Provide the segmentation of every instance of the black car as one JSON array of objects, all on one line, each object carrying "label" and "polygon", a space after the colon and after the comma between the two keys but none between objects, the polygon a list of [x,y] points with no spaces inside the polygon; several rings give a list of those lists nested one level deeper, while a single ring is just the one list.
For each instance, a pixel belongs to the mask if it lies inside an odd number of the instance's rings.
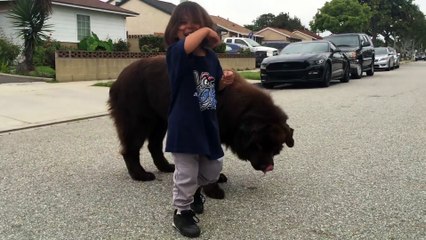
[{"label": "black car", "polygon": [[335,34],[322,38],[332,42],[340,49],[345,52],[350,60],[351,64],[351,74],[352,78],[358,79],[362,77],[362,73],[365,72],[369,76],[374,75],[374,63],[375,55],[374,46],[372,42],[370,37],[366,34],[362,33],[346,33],[342,34]]},{"label": "black car", "polygon": [[340,79],[341,82],[348,82],[350,78],[350,64],[346,55],[332,43],[328,41],[312,41],[310,42],[303,42],[291,43],[282,50],[279,55],[269,57],[263,60],[261,64],[261,83],[266,88],[270,88],[277,84],[288,83],[295,83],[310,82],[317,83],[324,87],[328,87],[332,79]]}]

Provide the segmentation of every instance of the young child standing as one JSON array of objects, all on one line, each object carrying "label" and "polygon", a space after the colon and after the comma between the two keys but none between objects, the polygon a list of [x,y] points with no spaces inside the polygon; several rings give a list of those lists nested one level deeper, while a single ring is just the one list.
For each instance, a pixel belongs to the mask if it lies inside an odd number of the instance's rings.
[{"label": "young child standing", "polygon": [[206,11],[198,3],[188,1],[180,4],[175,8],[165,31],[165,41],[168,46],[166,58],[172,93],[172,102],[169,110],[168,129],[166,144],[166,151],[171,152],[175,165],[175,171],[173,177],[173,205],[175,209],[173,220],[173,226],[183,235],[189,237],[197,237],[201,234],[197,224],[198,220],[194,213],[203,213],[203,198],[200,187],[217,181],[222,168],[222,159],[224,155],[220,142],[219,129],[216,110],[216,92],[233,82],[234,74],[230,71],[223,72],[216,54],[211,49],[220,44],[220,38],[213,28],[214,24]]}]

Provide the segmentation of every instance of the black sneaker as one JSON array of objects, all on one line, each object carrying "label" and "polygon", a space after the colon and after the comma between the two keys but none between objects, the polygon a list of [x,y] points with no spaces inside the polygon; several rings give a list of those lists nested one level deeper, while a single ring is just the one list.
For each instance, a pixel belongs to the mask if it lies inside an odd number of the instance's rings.
[{"label": "black sneaker", "polygon": [[197,214],[202,214],[204,210],[204,206],[205,198],[201,193],[201,187],[199,187],[195,193],[194,196],[194,200],[191,204],[190,206],[193,211]]},{"label": "black sneaker", "polygon": [[198,224],[199,220],[195,215],[195,213],[191,210],[185,210],[180,212],[182,213],[178,214],[177,215],[177,210],[175,210],[174,215],[173,221],[173,225],[182,235],[187,237],[194,238],[200,236],[200,229],[197,225],[196,222]]}]

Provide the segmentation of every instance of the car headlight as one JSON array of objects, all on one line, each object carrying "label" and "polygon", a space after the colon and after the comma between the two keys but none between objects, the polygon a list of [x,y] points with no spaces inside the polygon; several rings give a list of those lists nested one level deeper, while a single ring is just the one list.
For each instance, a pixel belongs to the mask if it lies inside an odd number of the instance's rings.
[{"label": "car headlight", "polygon": [[312,65],[320,65],[324,63],[325,61],[325,59],[319,59],[315,60],[311,60],[308,62]]},{"label": "car headlight", "polygon": [[319,65],[324,63],[325,61],[325,59],[318,59],[320,60],[316,60],[315,59],[314,64]]},{"label": "car headlight", "polygon": [[346,52],[347,57],[352,59],[356,59],[356,52],[354,51],[350,52]]},{"label": "car headlight", "polygon": [[260,68],[261,69],[266,69],[267,64],[265,63],[261,63]]}]

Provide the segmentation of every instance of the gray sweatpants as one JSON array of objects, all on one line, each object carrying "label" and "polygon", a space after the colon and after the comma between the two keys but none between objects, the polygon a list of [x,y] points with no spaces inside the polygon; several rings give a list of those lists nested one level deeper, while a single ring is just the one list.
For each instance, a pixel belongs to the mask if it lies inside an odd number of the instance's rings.
[{"label": "gray sweatpants", "polygon": [[195,154],[172,153],[175,165],[175,169],[173,177],[173,206],[180,211],[186,210],[190,210],[190,205],[193,201],[193,196],[199,186],[203,186],[217,181],[221,172],[223,163],[222,158],[217,160],[210,160],[203,156]]}]

